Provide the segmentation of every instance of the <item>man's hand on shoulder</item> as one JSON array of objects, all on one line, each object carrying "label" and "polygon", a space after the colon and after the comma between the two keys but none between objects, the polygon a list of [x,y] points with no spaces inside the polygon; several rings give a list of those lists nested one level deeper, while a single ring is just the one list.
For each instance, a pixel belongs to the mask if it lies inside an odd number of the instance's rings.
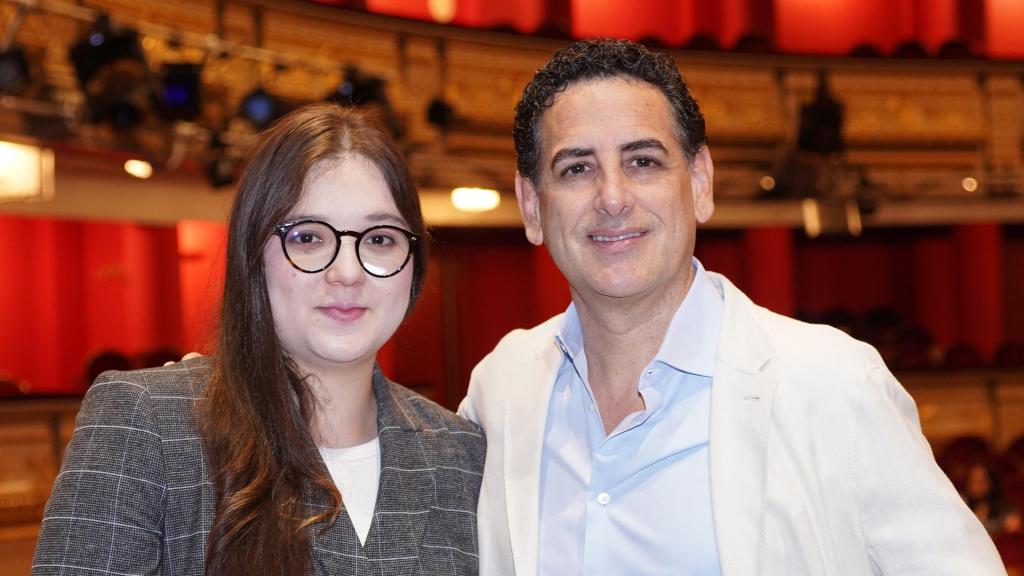
[{"label": "man's hand on shoulder", "polygon": [[[197,352],[189,352],[184,355],[180,360],[183,361],[204,356]],[[169,366],[174,364],[174,361],[169,361],[164,364],[164,366]]]}]

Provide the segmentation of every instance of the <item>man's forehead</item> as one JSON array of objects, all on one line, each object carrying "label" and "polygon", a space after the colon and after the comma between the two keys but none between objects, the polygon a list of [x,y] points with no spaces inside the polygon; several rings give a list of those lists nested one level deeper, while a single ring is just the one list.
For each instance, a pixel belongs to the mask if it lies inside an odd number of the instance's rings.
[{"label": "man's forehead", "polygon": [[576,82],[557,95],[538,123],[538,139],[545,157],[550,157],[564,147],[579,147],[606,144],[621,146],[640,140],[664,140],[663,145],[670,146],[668,141],[675,140],[675,123],[668,100],[658,88],[646,82],[622,77],[608,77]]}]

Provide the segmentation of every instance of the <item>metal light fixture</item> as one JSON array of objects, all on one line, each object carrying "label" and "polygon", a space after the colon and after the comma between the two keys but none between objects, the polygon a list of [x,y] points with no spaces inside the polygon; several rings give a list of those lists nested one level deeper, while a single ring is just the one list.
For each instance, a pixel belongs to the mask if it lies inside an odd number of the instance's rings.
[{"label": "metal light fixture", "polygon": [[277,99],[260,87],[249,94],[242,101],[240,113],[247,120],[257,129],[263,129],[279,117],[282,113],[282,107]]},{"label": "metal light fixture", "polygon": [[200,115],[201,89],[200,77],[202,68],[200,64],[186,63],[170,63],[164,65],[161,76],[160,105],[160,114],[164,119],[174,121],[193,121]]},{"label": "metal light fixture", "polygon": [[85,94],[90,120],[94,122],[109,122],[115,129],[122,130],[132,128],[141,122],[152,100],[153,93],[148,70],[137,31],[133,29],[114,27],[105,13],[100,13],[89,31],[70,50],[69,56],[80,85]]},{"label": "metal light fixture", "polygon": [[25,92],[31,85],[31,78],[27,56],[23,48],[19,47],[12,47],[0,53],[0,93],[16,95]]}]

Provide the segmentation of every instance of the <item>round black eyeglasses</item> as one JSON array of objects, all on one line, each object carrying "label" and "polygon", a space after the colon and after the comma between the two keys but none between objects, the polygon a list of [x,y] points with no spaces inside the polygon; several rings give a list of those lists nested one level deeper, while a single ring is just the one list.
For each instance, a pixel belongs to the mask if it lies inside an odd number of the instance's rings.
[{"label": "round black eyeglasses", "polygon": [[354,236],[356,256],[363,269],[373,277],[384,278],[398,274],[409,262],[412,246],[420,240],[417,235],[396,226],[380,225],[371,227],[359,232],[349,230],[339,231],[329,224],[318,220],[303,220],[277,226],[274,232],[280,239],[283,252],[294,268],[306,273],[315,273],[325,270],[333,263],[340,251],[341,239],[346,236]]}]

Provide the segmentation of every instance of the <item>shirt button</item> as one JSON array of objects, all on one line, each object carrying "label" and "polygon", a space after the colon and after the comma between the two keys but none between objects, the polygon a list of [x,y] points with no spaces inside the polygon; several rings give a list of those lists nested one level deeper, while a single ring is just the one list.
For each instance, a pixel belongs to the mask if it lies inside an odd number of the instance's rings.
[{"label": "shirt button", "polygon": [[609,503],[611,499],[609,493],[601,492],[597,497],[597,501],[600,505],[605,506]]},{"label": "shirt button", "polygon": [[597,408],[595,403],[592,403],[588,404],[587,409],[592,413],[596,412]]}]

